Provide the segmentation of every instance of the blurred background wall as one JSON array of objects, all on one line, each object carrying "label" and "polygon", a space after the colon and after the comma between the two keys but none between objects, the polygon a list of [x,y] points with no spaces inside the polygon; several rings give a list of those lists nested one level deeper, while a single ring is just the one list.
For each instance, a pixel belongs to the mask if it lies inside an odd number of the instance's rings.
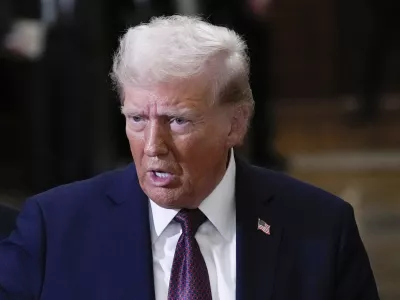
[{"label": "blurred background wall", "polygon": [[124,121],[119,112],[119,102],[108,75],[119,36],[129,27],[148,20],[151,16],[176,13],[201,14],[214,23],[227,25],[241,33],[249,43],[253,64],[252,86],[255,93],[257,120],[253,123],[247,144],[242,152],[254,163],[280,170],[328,190],[353,204],[361,231],[375,271],[380,291],[384,300],[400,299],[400,152],[400,48],[399,1],[391,0],[237,0],[233,1],[155,0],[1,0],[0,7],[0,176],[0,201],[20,207],[28,196],[57,185],[85,178],[130,162],[129,150],[124,135]]}]

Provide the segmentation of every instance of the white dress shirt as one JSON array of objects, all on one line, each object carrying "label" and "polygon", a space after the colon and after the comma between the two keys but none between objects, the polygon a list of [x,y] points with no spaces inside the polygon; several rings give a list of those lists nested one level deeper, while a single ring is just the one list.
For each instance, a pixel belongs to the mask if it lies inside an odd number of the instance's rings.
[{"label": "white dress shirt", "polygon": [[[222,180],[214,190],[201,204],[199,208],[206,216],[209,219],[199,227],[195,237],[205,260],[209,275],[213,300],[226,300],[235,299],[236,281],[236,214],[234,197],[235,189],[235,182],[236,166],[234,156],[232,150],[227,170]],[[168,209],[162,208],[150,200],[150,222],[152,243],[155,290],[156,300],[167,300],[170,275],[176,246],[181,233],[181,227],[179,223],[172,220],[180,210]]]}]

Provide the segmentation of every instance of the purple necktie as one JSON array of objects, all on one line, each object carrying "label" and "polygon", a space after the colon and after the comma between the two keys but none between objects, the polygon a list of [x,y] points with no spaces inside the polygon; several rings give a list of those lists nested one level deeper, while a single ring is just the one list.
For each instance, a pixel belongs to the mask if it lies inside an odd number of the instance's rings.
[{"label": "purple necktie", "polygon": [[173,220],[181,224],[182,228],[182,233],[178,241],[175,252],[171,273],[168,296],[168,300],[212,300],[210,283],[206,265],[198,244],[195,238],[195,235],[200,225],[206,221],[206,216],[198,209],[182,209]]}]

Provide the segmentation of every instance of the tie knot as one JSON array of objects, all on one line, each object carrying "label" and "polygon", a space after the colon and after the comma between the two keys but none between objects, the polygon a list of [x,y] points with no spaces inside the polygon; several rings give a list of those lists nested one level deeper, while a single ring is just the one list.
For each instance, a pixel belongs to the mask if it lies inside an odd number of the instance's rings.
[{"label": "tie knot", "polygon": [[182,230],[184,234],[188,234],[194,236],[196,233],[198,229],[207,219],[207,217],[198,209],[181,209],[174,219],[177,222],[181,224]]}]

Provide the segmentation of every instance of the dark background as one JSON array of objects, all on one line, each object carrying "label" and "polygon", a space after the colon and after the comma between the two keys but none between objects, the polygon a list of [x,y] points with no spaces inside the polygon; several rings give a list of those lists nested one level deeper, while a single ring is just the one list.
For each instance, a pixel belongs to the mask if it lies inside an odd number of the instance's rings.
[{"label": "dark background", "polygon": [[[252,67],[259,76],[253,81],[267,89],[255,92],[258,118],[268,120],[252,130],[252,136],[285,159],[285,171],[293,176],[317,185],[342,197],[355,207],[358,223],[373,264],[383,300],[400,299],[400,259],[400,129],[400,48],[399,1],[383,0],[279,0],[273,1],[262,21],[241,15],[245,0],[221,1],[200,1],[201,14],[213,22],[230,26],[243,34],[256,53],[251,53],[257,67]],[[60,19],[49,28],[44,55],[37,60],[29,60],[0,47],[0,201],[20,207],[28,196],[58,185],[90,177],[103,171],[115,168],[131,161],[128,146],[124,136],[124,121],[119,112],[119,102],[109,77],[113,54],[118,44],[118,37],[129,27],[148,20],[151,16],[178,13],[173,1],[77,0],[73,19]],[[20,18],[41,20],[40,1],[17,0],[12,2],[13,9],[7,11],[7,0],[0,0],[0,37],[7,34],[13,21]],[[242,153],[252,160],[254,144],[250,138]]]}]

